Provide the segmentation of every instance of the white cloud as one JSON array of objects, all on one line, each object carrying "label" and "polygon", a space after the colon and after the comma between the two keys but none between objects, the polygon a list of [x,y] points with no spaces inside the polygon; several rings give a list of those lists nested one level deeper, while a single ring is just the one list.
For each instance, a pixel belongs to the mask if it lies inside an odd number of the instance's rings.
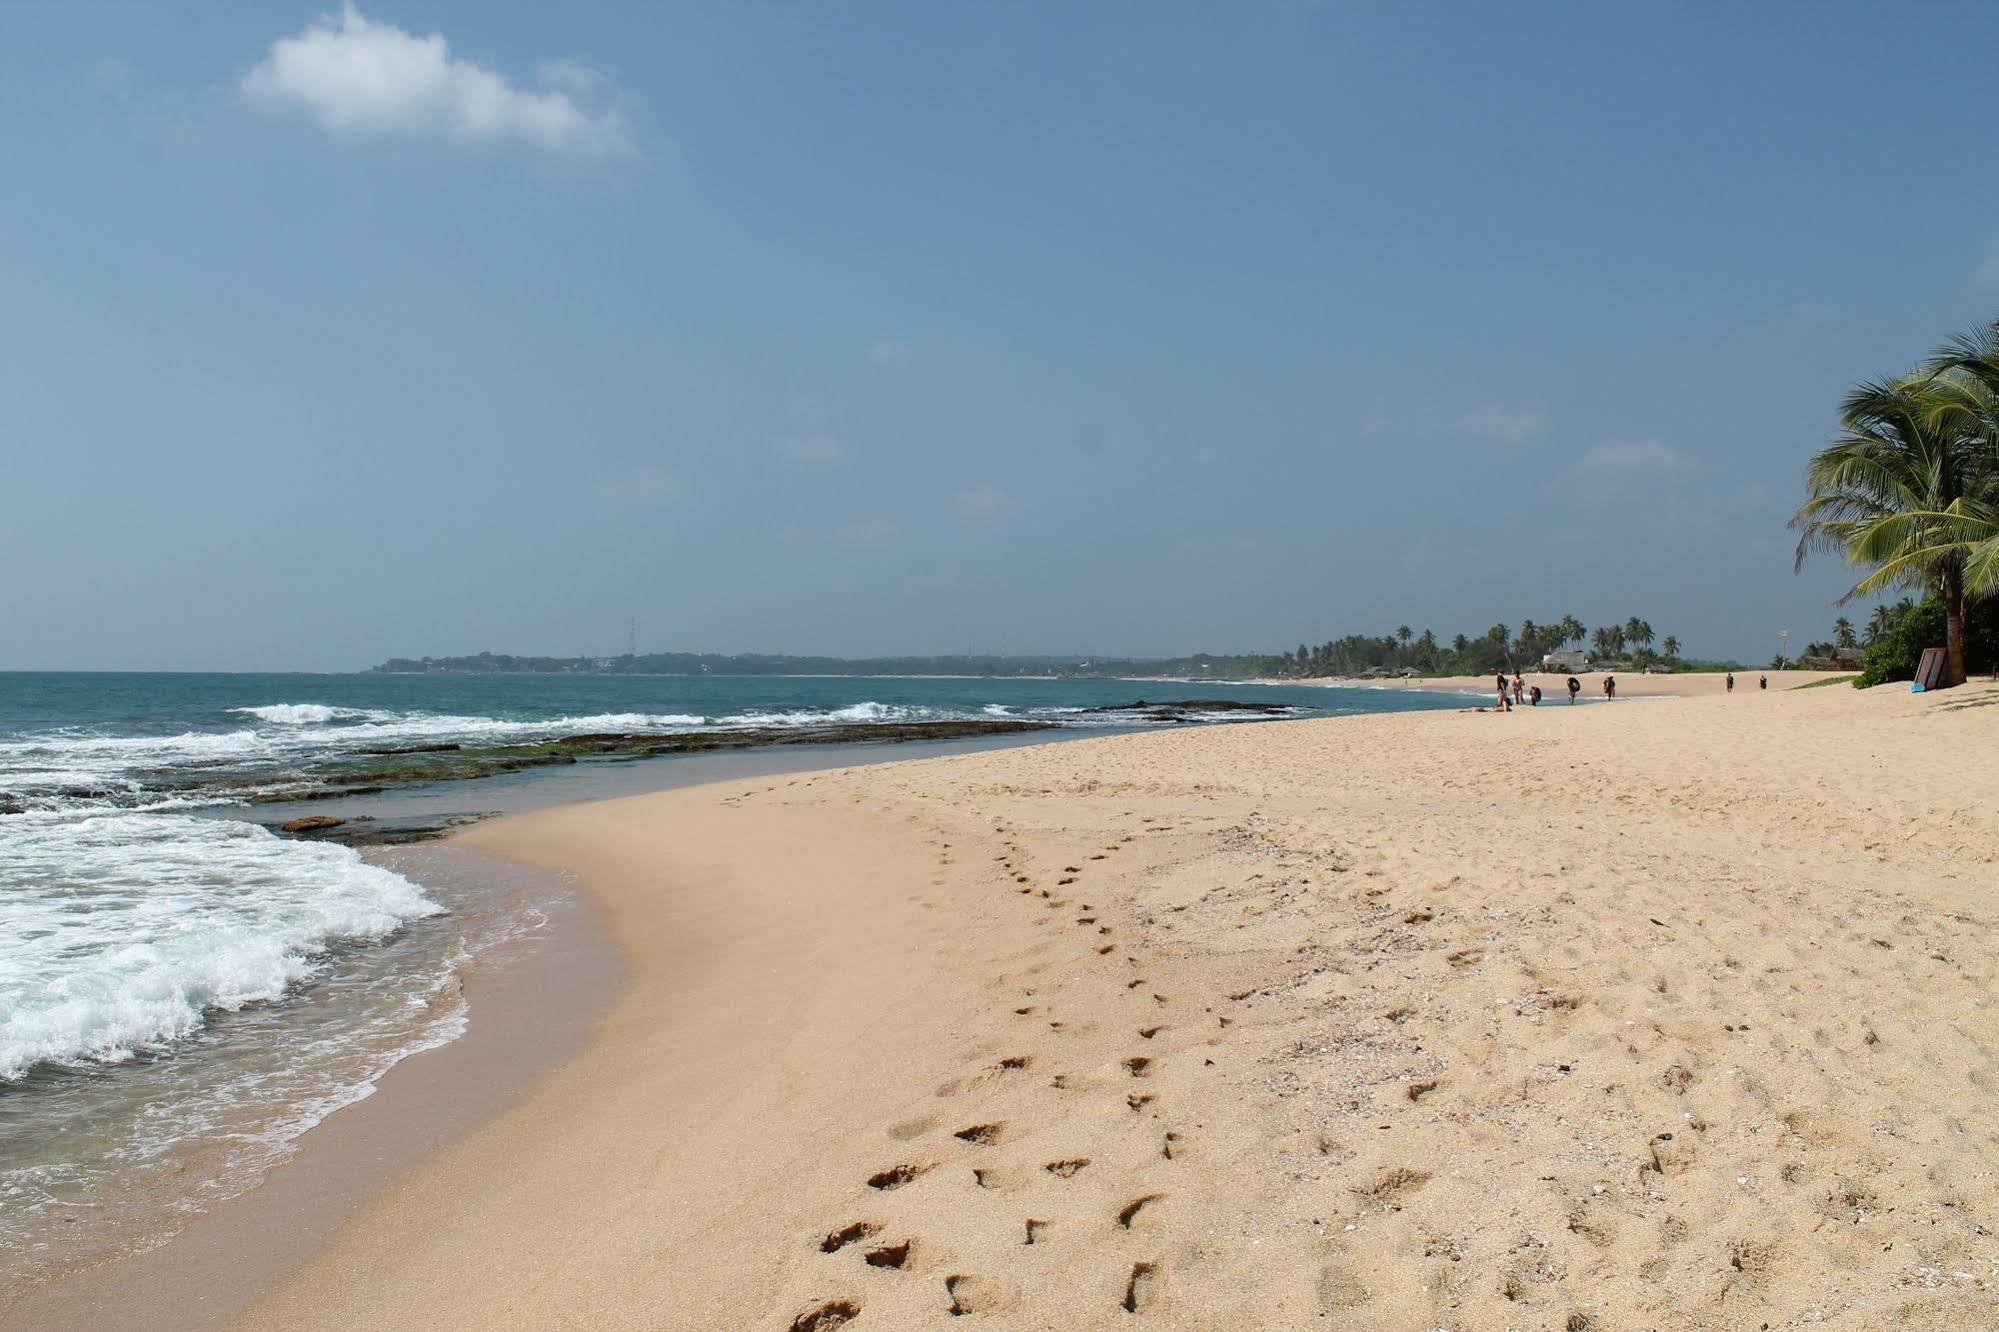
[{"label": "white cloud", "polygon": [[1474,408],[1456,418],[1453,423],[1455,432],[1477,438],[1507,442],[1516,442],[1539,431],[1545,423],[1541,413],[1535,409],[1511,407],[1503,404],[1489,404]]},{"label": "white cloud", "polygon": [[517,87],[501,74],[451,53],[443,34],[419,36],[388,23],[369,20],[349,3],[336,15],[326,15],[295,35],[278,39],[241,81],[243,92],[258,100],[303,108],[330,132],[429,134],[464,140],[522,139],[552,149],[602,154],[628,148],[624,120],[617,110],[602,103],[615,92],[603,76],[571,61],[554,61],[539,67],[540,88]]},{"label": "white cloud", "polygon": [[1462,438],[1513,443],[1541,431],[1546,419],[1538,409],[1493,402],[1454,412],[1441,409],[1433,404],[1422,404],[1407,412],[1391,412],[1384,403],[1376,402],[1362,425],[1367,434],[1406,436],[1419,439]]},{"label": "white cloud", "polygon": [[958,491],[954,498],[955,507],[963,515],[974,518],[991,519],[1005,516],[1014,510],[1013,500],[1005,492],[989,484]]},{"label": "white cloud", "polygon": [[846,462],[852,454],[839,439],[826,435],[801,435],[778,440],[775,446],[780,453],[794,461],[824,463]]},{"label": "white cloud", "polygon": [[1999,238],[1995,238],[1988,247],[1986,255],[1975,271],[1974,278],[1980,286],[1999,286]]},{"label": "white cloud", "polygon": [[1612,439],[1597,445],[1586,452],[1582,460],[1583,466],[1596,472],[1622,474],[1651,471],[1655,472],[1677,470],[1687,463],[1683,455],[1655,440],[1634,440]]},{"label": "white cloud", "polygon": [[876,519],[839,528],[836,535],[843,541],[853,544],[880,544],[891,540],[896,534],[895,526],[885,520]]},{"label": "white cloud", "polygon": [[677,482],[670,474],[648,466],[640,466],[631,473],[607,483],[600,488],[607,497],[618,499],[666,499],[676,494],[679,488]]},{"label": "white cloud", "polygon": [[128,88],[134,81],[135,71],[130,62],[119,56],[106,56],[98,59],[90,66],[90,77],[98,87],[107,91],[116,91]]},{"label": "white cloud", "polygon": [[871,362],[877,365],[889,367],[904,367],[911,361],[912,351],[908,344],[892,338],[884,338],[876,342],[869,348],[868,357]]}]

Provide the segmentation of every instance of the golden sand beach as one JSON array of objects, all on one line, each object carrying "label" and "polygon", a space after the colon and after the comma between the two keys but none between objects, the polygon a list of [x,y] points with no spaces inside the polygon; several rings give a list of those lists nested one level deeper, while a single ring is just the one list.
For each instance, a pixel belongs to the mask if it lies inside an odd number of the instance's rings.
[{"label": "golden sand beach", "polygon": [[1999,1321],[1999,1042],[1994,887],[1999,881],[1999,685],[1928,695],[1836,688],[1534,713],[1393,715],[1126,736],[711,787],[523,815],[471,834],[509,857],[572,868],[604,907],[629,977],[583,1050],[500,1115],[404,1174],[240,1324],[244,1327],[1187,1327],[1517,1328],[1970,1327]]}]

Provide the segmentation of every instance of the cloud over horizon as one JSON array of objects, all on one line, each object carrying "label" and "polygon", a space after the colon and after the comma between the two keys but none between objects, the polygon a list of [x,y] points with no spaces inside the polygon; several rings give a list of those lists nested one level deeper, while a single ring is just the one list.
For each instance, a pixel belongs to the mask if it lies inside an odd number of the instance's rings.
[{"label": "cloud over horizon", "polygon": [[537,71],[538,87],[522,87],[476,62],[452,55],[442,33],[419,36],[392,24],[368,19],[349,2],[337,15],[325,15],[298,33],[277,39],[241,80],[241,90],[256,101],[304,109],[331,133],[434,135],[457,140],[524,140],[549,150],[604,154],[630,150],[624,119],[614,107],[597,105],[614,91],[606,77],[574,61],[546,61]]},{"label": "cloud over horizon", "polygon": [[1547,423],[1540,409],[1497,402],[1481,404],[1453,413],[1426,402],[1404,413],[1391,412],[1384,403],[1377,402],[1363,423],[1363,430],[1369,435],[1401,435],[1421,439],[1457,437],[1514,444],[1540,431]]},{"label": "cloud over horizon", "polygon": [[1974,273],[1974,279],[1979,285],[1988,287],[1999,286],[1999,238],[1995,238],[1988,246],[1986,254]]},{"label": "cloud over horizon", "polygon": [[775,447],[780,454],[794,461],[816,463],[836,463],[848,461],[852,454],[839,438],[822,434],[812,434],[786,437],[776,442]]},{"label": "cloud over horizon", "polygon": [[912,351],[908,344],[893,338],[884,338],[877,341],[869,348],[868,357],[871,362],[879,366],[899,368],[908,365],[912,356]]},{"label": "cloud over horizon", "polygon": [[954,499],[955,508],[965,516],[983,519],[991,519],[1001,517],[1011,513],[1015,506],[1010,496],[1005,491],[988,484],[958,491]]},{"label": "cloud over horizon", "polygon": [[1632,440],[1611,438],[1585,452],[1582,461],[1584,467],[1600,473],[1619,474],[1672,471],[1683,467],[1687,461],[1683,454],[1653,439]]}]

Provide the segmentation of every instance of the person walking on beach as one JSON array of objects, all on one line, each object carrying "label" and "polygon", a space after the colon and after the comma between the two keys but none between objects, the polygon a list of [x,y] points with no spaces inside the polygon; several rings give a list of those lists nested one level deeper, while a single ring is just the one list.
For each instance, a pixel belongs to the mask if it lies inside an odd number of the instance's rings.
[{"label": "person walking on beach", "polygon": [[1576,702],[1581,689],[1580,681],[1573,675],[1567,678],[1567,687],[1569,700],[1572,705]]},{"label": "person walking on beach", "polygon": [[1736,680],[1732,671],[1726,674],[1726,692],[1731,693],[1734,691]]},{"label": "person walking on beach", "polygon": [[1512,703],[1503,676],[1501,676],[1497,692],[1497,711],[1511,711]]},{"label": "person walking on beach", "polygon": [[1614,676],[1608,675],[1604,678],[1603,687],[1603,691],[1607,700],[1615,698],[1616,682]]},{"label": "person walking on beach", "polygon": [[1524,684],[1522,676],[1516,672],[1513,677],[1511,685],[1513,700],[1516,705],[1524,703]]},{"label": "person walking on beach", "polygon": [[1768,680],[1767,675],[1759,675],[1759,690],[1767,690],[1768,686]]}]

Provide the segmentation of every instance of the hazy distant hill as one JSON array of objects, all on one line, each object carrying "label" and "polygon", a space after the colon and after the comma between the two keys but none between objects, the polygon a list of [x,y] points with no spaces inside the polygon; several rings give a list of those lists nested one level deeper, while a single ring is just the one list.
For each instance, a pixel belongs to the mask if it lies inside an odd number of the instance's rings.
[{"label": "hazy distant hill", "polygon": [[1062,677],[1115,677],[1139,675],[1169,675],[1237,679],[1275,674],[1291,664],[1285,656],[1196,656],[1174,659],[1097,659],[1074,656],[978,656],[890,657],[859,659],[758,654],[660,653],[606,657],[543,657],[484,652],[475,655],[392,659],[369,669],[376,673],[420,674],[449,673],[469,674],[518,673],[605,675],[839,675],[862,676],[925,675],[993,677],[1057,676]]}]

